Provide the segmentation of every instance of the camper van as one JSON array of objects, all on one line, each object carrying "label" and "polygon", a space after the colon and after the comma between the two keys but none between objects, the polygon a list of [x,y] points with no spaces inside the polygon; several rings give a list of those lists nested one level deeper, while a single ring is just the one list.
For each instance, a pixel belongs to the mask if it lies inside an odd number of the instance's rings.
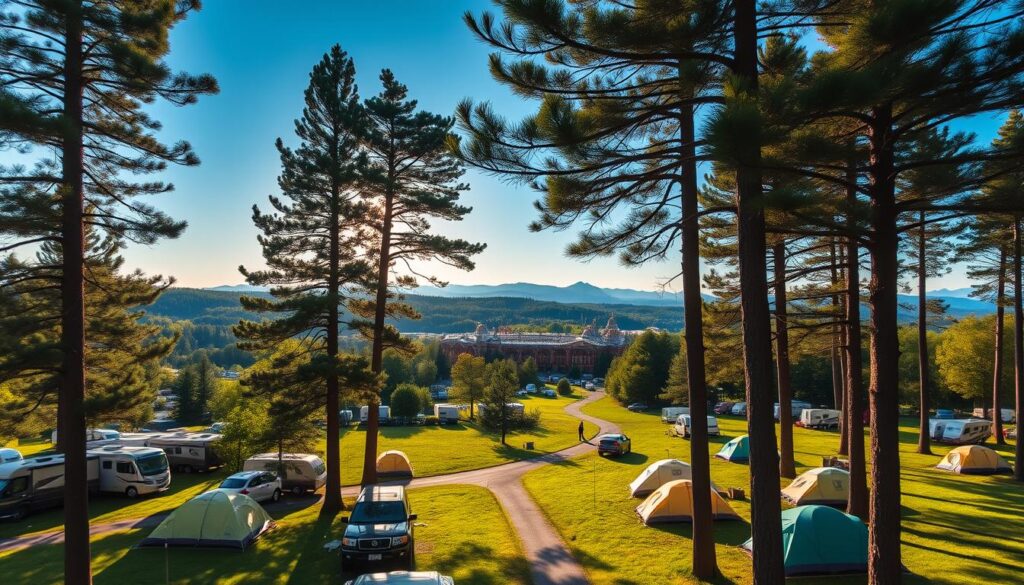
[{"label": "camper van", "polygon": [[747,402],[738,402],[733,405],[731,412],[732,415],[742,416],[746,416],[747,412]]},{"label": "camper van", "polygon": [[[59,454],[50,456],[37,457],[0,465],[0,518],[10,518],[18,520],[37,510],[62,506],[64,497],[64,456]],[[97,457],[89,455],[86,461],[88,488],[92,494],[99,490],[99,462]]]},{"label": "camper van", "polygon": [[[1006,423],[1011,423],[1015,422],[1015,413],[1014,409],[1001,408],[1000,411],[1001,422]],[[972,416],[976,418],[991,418],[991,409],[985,408],[974,408],[972,414]]]},{"label": "camper van", "polygon": [[812,429],[825,429],[838,428],[841,415],[841,411],[830,409],[819,409],[807,408],[802,411],[799,420],[796,424],[802,427]]},{"label": "camper van", "polygon": [[[677,436],[685,438],[690,438],[691,416],[688,414],[682,414],[677,417],[673,429],[673,433]],[[720,436],[720,431],[717,418],[711,415],[707,416],[708,436]]]},{"label": "camper van", "polygon": [[[86,429],[86,446],[89,447],[114,444],[118,441],[120,434],[118,431],[109,429]],[[58,437],[58,431],[54,430],[51,434],[51,443],[56,444]]]},{"label": "camper van", "polygon": [[[810,403],[802,401],[793,400],[791,403],[791,408],[792,418],[795,420],[799,420],[803,410],[813,407]],[[773,414],[776,421],[780,420],[780,403],[775,403],[773,407]]]},{"label": "camper van", "polygon": [[942,443],[962,445],[967,444],[982,444],[992,435],[992,427],[993,423],[989,420],[979,419],[930,419],[929,423],[932,440]]},{"label": "camper van", "polygon": [[[389,406],[380,405],[378,417],[380,422],[383,423],[391,419],[391,411]],[[362,406],[360,409],[360,424],[366,424],[368,417],[368,406]]]},{"label": "camper van", "polygon": [[435,404],[433,408],[434,412],[434,416],[438,418],[441,424],[452,424],[457,423],[460,417],[460,410],[458,406],[453,404]]},{"label": "camper van", "polygon": [[299,496],[307,491],[315,491],[324,485],[326,481],[326,467],[320,457],[311,454],[293,453],[282,453],[280,462],[285,466],[283,470],[279,472],[279,459],[277,453],[262,453],[251,457],[244,462],[243,471],[270,471],[278,474],[282,481],[282,489],[289,491]]},{"label": "camper van", "polygon": [[218,433],[197,433],[185,431],[176,432],[130,433],[122,434],[119,443],[126,446],[139,446],[156,447],[163,450],[167,457],[169,464],[173,470],[188,473],[195,471],[205,471],[223,464],[217,455],[214,444],[222,437]]},{"label": "camper van", "polygon": [[131,498],[141,495],[163,491],[169,488],[171,480],[168,458],[163,450],[153,447],[135,447],[116,445],[110,445],[88,450],[88,455],[97,457],[99,461],[100,475],[99,491],[103,492],[123,494]]},{"label": "camper van", "polygon": [[661,409],[661,417],[663,423],[670,424],[675,423],[680,415],[689,414],[689,407],[673,406],[671,407],[666,407]]}]

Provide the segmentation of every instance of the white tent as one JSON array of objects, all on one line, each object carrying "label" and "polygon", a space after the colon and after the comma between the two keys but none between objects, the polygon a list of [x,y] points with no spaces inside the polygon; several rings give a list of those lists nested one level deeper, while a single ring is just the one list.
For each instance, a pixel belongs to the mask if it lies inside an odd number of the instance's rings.
[{"label": "white tent", "polygon": [[[643,497],[653,492],[666,483],[676,480],[692,480],[691,466],[687,463],[676,459],[664,459],[655,462],[648,466],[630,485],[630,493],[632,497]],[[717,488],[712,481],[711,488],[717,492]]]}]

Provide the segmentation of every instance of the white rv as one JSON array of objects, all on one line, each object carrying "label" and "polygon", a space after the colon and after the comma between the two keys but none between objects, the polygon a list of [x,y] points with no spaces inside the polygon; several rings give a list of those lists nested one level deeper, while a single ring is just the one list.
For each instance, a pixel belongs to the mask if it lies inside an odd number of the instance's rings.
[{"label": "white rv", "polygon": [[[378,418],[380,422],[384,422],[390,420],[390,413],[391,411],[389,406],[379,405]],[[368,419],[368,406],[363,405],[360,409],[360,423],[366,423]]]},{"label": "white rv", "polygon": [[135,447],[116,445],[109,445],[88,450],[88,455],[99,458],[100,476],[100,491],[123,494],[131,498],[146,494],[164,491],[170,486],[171,476],[168,459],[164,451],[154,447]]},{"label": "white rv", "polygon": [[0,464],[15,462],[20,461],[23,459],[21,452],[16,449],[10,448],[0,448]]},{"label": "white rv", "polygon": [[[51,507],[59,507],[63,504],[64,492],[64,455],[59,454],[50,456],[36,457],[0,465],[0,518],[10,518],[18,520],[35,511]],[[89,493],[95,493],[99,488],[99,460],[93,456],[87,456],[86,465]]]},{"label": "white rv", "polygon": [[[673,430],[673,434],[685,438],[689,438],[691,433],[691,416],[688,414],[682,414],[677,417]],[[720,431],[717,418],[711,415],[707,416],[708,435],[713,436],[720,436]]]},{"label": "white rv", "polygon": [[666,407],[661,409],[661,421],[669,425],[675,423],[680,415],[689,414],[689,407],[677,406],[673,406],[671,407]]},{"label": "white rv", "polygon": [[[307,491],[315,491],[324,485],[326,481],[326,468],[324,462],[317,455],[296,453],[281,453],[280,462],[277,452],[257,454],[246,460],[243,465],[243,471],[272,471],[282,479],[282,489],[289,490],[297,496]],[[283,464],[284,470],[280,469],[279,463]]]},{"label": "white rv", "polygon": [[842,413],[838,410],[828,409],[817,409],[809,408],[802,411],[799,420],[797,424],[802,427],[812,429],[823,429],[838,428]]},{"label": "white rv", "polygon": [[[793,419],[799,420],[803,411],[812,407],[810,403],[804,401],[792,400],[791,403],[791,411]],[[776,420],[780,420],[781,411],[779,403],[775,403],[773,407],[773,415]]]},{"label": "white rv", "polygon": [[441,424],[452,424],[458,422],[460,415],[460,410],[458,406],[453,404],[434,404],[434,416],[438,418]]},{"label": "white rv", "polygon": [[[1006,423],[1011,423],[1015,422],[1015,413],[1014,409],[1002,408],[1000,411],[1001,422]],[[971,416],[978,418],[990,418],[991,409],[986,408],[974,408]]]},{"label": "white rv", "polygon": [[[120,434],[118,431],[110,429],[86,429],[86,446],[89,447],[114,444],[118,441]],[[56,444],[58,437],[58,431],[54,430],[51,434],[51,443]]]},{"label": "white rv", "polygon": [[992,421],[981,419],[929,419],[930,435],[934,441],[942,443],[963,445],[964,444],[977,444],[984,443],[992,434]]},{"label": "white rv", "polygon": [[141,446],[156,447],[164,451],[172,469],[187,473],[194,471],[205,471],[223,464],[216,452],[216,442],[220,440],[221,435],[216,433],[198,433],[184,431],[172,432],[123,433],[118,443],[127,446]]}]

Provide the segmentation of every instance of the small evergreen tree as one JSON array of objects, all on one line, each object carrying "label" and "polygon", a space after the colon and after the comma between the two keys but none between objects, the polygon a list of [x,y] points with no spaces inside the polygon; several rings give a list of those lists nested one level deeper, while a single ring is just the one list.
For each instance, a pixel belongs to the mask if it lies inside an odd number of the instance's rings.
[{"label": "small evergreen tree", "polygon": [[513,360],[499,360],[487,365],[487,384],[481,401],[484,411],[485,424],[490,427],[495,427],[500,431],[501,443],[505,446],[507,433],[514,427],[513,420],[515,416],[509,404],[515,401],[518,384],[518,380],[516,364]]},{"label": "small evergreen tree", "polygon": [[451,390],[451,398],[468,402],[470,409],[470,419],[474,419],[474,404],[482,399],[487,383],[487,365],[483,357],[476,357],[464,352],[458,356],[451,370],[452,385]]},{"label": "small evergreen tree", "polygon": [[571,396],[573,392],[572,387],[569,381],[565,378],[560,378],[557,384],[557,391],[560,395],[565,396]]},{"label": "small evergreen tree", "polygon": [[419,414],[423,409],[421,388],[413,384],[403,383],[398,386],[392,393],[390,399],[390,404],[392,416],[403,418],[412,418]]}]

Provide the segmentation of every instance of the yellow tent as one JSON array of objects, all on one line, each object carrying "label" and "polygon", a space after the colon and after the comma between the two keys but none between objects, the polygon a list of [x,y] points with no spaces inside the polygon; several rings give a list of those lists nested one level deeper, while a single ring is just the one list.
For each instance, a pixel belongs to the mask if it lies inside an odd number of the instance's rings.
[{"label": "yellow tent", "polygon": [[842,469],[831,467],[820,467],[808,471],[795,478],[791,484],[781,491],[782,498],[787,501],[797,506],[814,504],[838,506],[847,504],[849,494],[849,473]]},{"label": "yellow tent", "polygon": [[383,452],[376,461],[376,468],[378,475],[388,477],[413,477],[413,470],[407,456],[403,452],[395,450]]},{"label": "yellow tent", "polygon": [[[675,459],[663,459],[649,465],[630,485],[630,494],[634,497],[644,497],[670,481],[685,479],[692,479],[691,467],[688,463]],[[713,490],[718,490],[712,481],[711,486]]]},{"label": "yellow tent", "polygon": [[1012,468],[1000,455],[991,449],[978,445],[968,445],[952,449],[937,466],[937,468],[964,474],[977,474],[984,475],[1006,473],[1012,473]]},{"label": "yellow tent", "polygon": [[[692,480],[676,480],[664,484],[648,496],[636,509],[636,513],[646,525],[657,523],[676,522],[692,522]],[[721,520],[726,519],[741,519],[717,492],[712,489],[711,493],[713,518]]]}]

